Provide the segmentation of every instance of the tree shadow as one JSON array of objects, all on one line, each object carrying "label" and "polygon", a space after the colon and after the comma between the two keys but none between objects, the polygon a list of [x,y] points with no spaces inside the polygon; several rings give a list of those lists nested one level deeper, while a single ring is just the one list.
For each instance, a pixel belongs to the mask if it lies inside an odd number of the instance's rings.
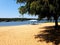
[{"label": "tree shadow", "polygon": [[45,41],[47,43],[51,42],[55,45],[59,45],[60,43],[60,26],[58,26],[58,29],[55,29],[54,26],[49,26],[41,28],[44,29],[42,28],[46,29],[42,31],[41,30],[39,34],[35,35],[36,40],[38,37],[39,41]]}]

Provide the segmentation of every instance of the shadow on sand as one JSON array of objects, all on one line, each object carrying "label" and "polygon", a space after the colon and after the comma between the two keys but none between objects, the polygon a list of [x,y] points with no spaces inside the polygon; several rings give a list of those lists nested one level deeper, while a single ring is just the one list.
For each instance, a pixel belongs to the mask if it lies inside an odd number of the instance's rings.
[{"label": "shadow on sand", "polygon": [[54,45],[59,45],[60,43],[60,25],[57,30],[53,27],[55,26],[48,26],[46,27],[41,28],[44,29],[42,28],[46,29],[42,31],[41,30],[39,34],[35,35],[36,40],[38,37],[39,39],[39,41],[45,41],[47,43],[52,42],[53,44]]}]

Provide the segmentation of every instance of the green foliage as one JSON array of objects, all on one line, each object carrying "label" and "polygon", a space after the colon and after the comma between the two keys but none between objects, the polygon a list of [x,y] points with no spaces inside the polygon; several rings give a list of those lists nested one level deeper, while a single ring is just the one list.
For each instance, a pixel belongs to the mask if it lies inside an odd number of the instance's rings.
[{"label": "green foliage", "polygon": [[60,6],[60,0],[17,0],[17,3],[23,4],[21,3],[27,3],[25,5],[20,7],[19,10],[20,13],[23,14],[28,12],[29,14],[34,15],[38,15],[38,18],[41,19],[47,17],[49,20],[52,16],[54,19],[60,16],[60,8],[59,10]]},{"label": "green foliage", "polygon": [[17,0],[17,4],[18,3],[24,2],[24,0]]},{"label": "green foliage", "polygon": [[21,6],[19,9],[19,14],[20,12],[23,16],[24,12],[25,14],[27,10],[25,6]]}]

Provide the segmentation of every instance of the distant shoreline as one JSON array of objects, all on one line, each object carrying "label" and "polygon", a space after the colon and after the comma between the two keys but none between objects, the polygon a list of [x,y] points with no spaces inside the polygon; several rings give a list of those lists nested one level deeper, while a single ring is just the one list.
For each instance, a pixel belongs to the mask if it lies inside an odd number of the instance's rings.
[{"label": "distant shoreline", "polygon": [[31,20],[38,20],[34,18],[0,18],[0,22],[7,22],[16,21],[20,21]]}]

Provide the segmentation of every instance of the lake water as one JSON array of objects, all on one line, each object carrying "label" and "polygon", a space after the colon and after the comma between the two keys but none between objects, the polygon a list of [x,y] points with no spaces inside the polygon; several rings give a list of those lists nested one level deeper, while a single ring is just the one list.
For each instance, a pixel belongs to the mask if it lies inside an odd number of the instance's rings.
[{"label": "lake water", "polygon": [[26,25],[36,23],[43,23],[47,21],[40,20],[42,21],[37,22],[39,21],[33,21],[35,22],[29,21],[25,21],[13,22],[0,22],[0,26],[11,26],[22,25]]}]

